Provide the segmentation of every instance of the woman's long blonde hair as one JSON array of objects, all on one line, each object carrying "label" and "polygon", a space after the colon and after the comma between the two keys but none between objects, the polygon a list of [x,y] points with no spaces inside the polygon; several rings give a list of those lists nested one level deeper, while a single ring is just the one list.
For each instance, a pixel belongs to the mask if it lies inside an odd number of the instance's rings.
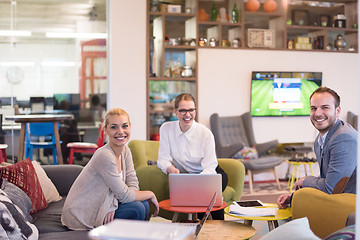
[{"label": "woman's long blonde hair", "polygon": [[113,116],[116,115],[120,116],[123,115],[128,117],[129,125],[130,123],[130,118],[127,112],[124,110],[120,108],[113,108],[108,111],[107,112],[105,115],[103,125],[103,126],[105,130],[107,126],[109,121],[109,116]]}]

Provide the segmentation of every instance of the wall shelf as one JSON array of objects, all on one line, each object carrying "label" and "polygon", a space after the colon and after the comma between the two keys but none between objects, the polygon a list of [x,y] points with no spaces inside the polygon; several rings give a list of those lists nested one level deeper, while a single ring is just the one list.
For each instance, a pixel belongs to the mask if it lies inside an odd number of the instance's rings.
[{"label": "wall shelf", "polygon": [[[151,139],[152,134],[157,134],[160,126],[158,117],[161,112],[150,109],[155,100],[169,104],[173,97],[182,92],[190,92],[196,97],[197,93],[198,77],[197,71],[198,65],[198,49],[223,49],[244,51],[245,50],[298,51],[331,52],[335,54],[341,52],[358,53],[357,0],[336,0],[304,1],[300,3],[283,6],[284,1],[276,0],[277,8],[273,13],[264,12],[263,3],[257,12],[250,12],[246,10],[246,0],[224,0],[220,1],[206,0],[180,0],[176,3],[181,5],[181,13],[159,12],[162,8],[158,6],[159,11],[150,11],[153,7],[152,0],[147,0],[147,35],[149,40],[147,44],[147,129],[147,138]],[[270,30],[274,32],[272,47],[249,47],[248,34],[248,29]],[[221,8],[225,8],[229,17],[235,2],[239,13],[239,22],[235,23],[220,21],[210,21],[213,3],[215,3],[218,14]],[[311,49],[289,49],[289,42],[293,42],[300,37],[308,38]],[[333,45],[338,34],[341,34],[347,43],[346,49],[342,51],[335,51]],[[346,28],[334,27],[334,18],[343,14],[346,18]],[[180,77],[181,66],[191,66],[194,77]],[[204,9],[209,16],[209,21],[198,21],[198,14],[200,9]],[[189,45],[181,44],[181,38],[195,39]],[[164,111],[163,115],[164,119],[169,120],[172,113]],[[199,46],[199,38],[207,39],[205,46]],[[215,47],[209,46],[209,41],[213,37],[217,43]],[[322,26],[321,20],[325,17],[330,21],[326,26]],[[239,47],[233,47],[233,39],[239,40]],[[169,71],[173,71],[172,64],[175,68],[175,77],[170,77]],[[191,9],[190,13],[185,13],[185,9]],[[314,44],[320,40],[322,44]],[[327,49],[331,46],[332,50]]]}]

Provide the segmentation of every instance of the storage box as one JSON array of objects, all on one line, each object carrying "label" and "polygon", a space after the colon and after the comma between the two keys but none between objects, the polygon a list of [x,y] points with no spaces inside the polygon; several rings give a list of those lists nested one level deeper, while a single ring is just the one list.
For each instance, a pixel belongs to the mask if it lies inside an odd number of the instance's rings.
[{"label": "storage box", "polygon": [[295,43],[294,48],[296,49],[311,50],[312,48],[312,44],[308,43]]},{"label": "storage box", "polygon": [[171,13],[181,13],[181,5],[174,5],[170,4],[169,6],[168,4],[168,12]]},{"label": "storage box", "polygon": [[306,44],[310,42],[309,37],[296,37],[295,39],[295,43],[306,43]]}]

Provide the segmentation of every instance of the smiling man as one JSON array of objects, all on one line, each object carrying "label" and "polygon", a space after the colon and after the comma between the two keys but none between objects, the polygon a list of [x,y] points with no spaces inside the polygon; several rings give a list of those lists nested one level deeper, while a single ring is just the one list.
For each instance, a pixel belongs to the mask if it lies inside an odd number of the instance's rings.
[{"label": "smiling man", "polygon": [[[320,176],[306,176],[299,179],[295,184],[295,188],[308,187],[315,188],[329,194],[333,193],[335,187],[337,183],[344,186],[344,192],[349,193],[356,193],[356,178],[357,156],[357,131],[347,123],[339,119],[341,109],[340,104],[340,96],[333,90],[326,87],[320,87],[314,91],[310,97],[310,102],[311,108],[310,119],[313,125],[319,132],[314,144],[314,150],[320,169]],[[278,202],[279,207],[286,207],[290,202],[291,194],[280,195]]]}]

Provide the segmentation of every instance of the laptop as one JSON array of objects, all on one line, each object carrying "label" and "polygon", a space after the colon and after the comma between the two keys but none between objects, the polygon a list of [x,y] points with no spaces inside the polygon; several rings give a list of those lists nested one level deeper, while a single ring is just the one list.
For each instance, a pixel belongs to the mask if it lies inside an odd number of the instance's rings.
[{"label": "laptop", "polygon": [[198,235],[205,222],[208,218],[215,203],[216,199],[217,193],[215,192],[207,208],[203,217],[199,223],[179,223],[189,226],[195,226],[196,228],[194,235],[194,237],[195,239]]},{"label": "laptop", "polygon": [[207,207],[209,203],[208,201],[212,198],[215,192],[217,192],[214,206],[222,206],[222,179],[220,174],[169,174],[169,182],[170,202],[170,206],[175,207],[181,207],[185,206],[196,207]]},{"label": "laptop", "polygon": [[94,240],[127,240],[131,239],[142,240],[167,240],[172,239],[177,240],[188,239],[192,239],[197,237],[206,220],[207,220],[214,205],[216,198],[216,191],[208,205],[204,215],[200,222],[196,223],[173,223],[138,221],[130,220],[116,219],[109,223],[93,229],[89,231],[88,235],[89,239]]}]

